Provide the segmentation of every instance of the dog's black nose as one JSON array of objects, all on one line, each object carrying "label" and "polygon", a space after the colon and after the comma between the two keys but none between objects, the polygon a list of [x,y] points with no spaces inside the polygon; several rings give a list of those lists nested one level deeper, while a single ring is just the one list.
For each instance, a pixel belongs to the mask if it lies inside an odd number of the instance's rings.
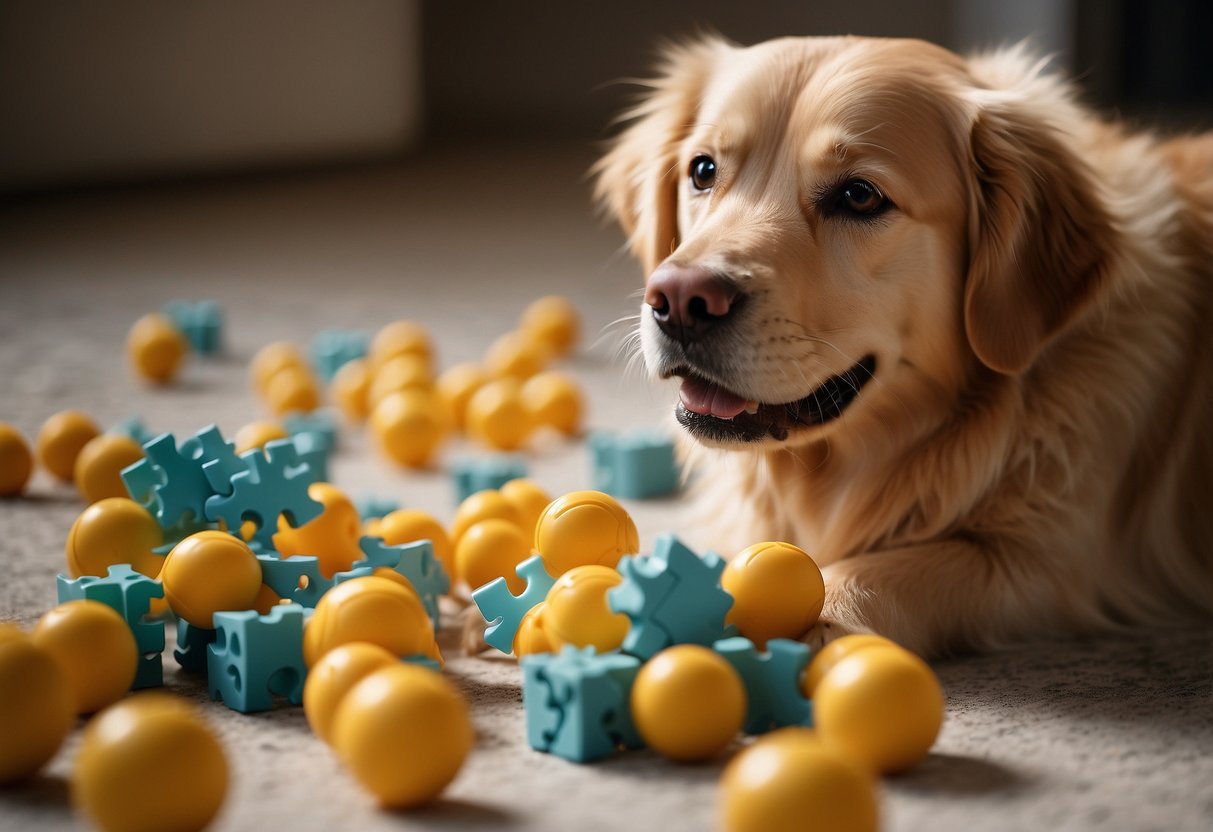
[{"label": "dog's black nose", "polygon": [[685,345],[703,338],[736,311],[741,296],[736,287],[728,280],[706,269],[665,264],[661,266],[650,276],[644,297],[645,303],[651,307],[654,319],[665,334]]}]

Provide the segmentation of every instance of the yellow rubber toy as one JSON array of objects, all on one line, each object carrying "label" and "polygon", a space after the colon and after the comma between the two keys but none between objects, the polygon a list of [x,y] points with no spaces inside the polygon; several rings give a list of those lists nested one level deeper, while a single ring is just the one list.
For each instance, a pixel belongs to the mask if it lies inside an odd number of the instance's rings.
[{"label": "yellow rubber toy", "polygon": [[127,693],[134,682],[139,655],[133,633],[123,617],[109,606],[96,601],[78,600],[61,604],[44,614],[31,633],[33,643],[53,656],[66,677],[76,711],[81,714],[93,713],[115,702]]},{"label": "yellow rubber toy", "polygon": [[73,482],[75,464],[78,456],[85,445],[101,433],[95,422],[87,415],[79,411],[67,410],[52,415],[42,426],[36,438],[35,451],[39,463],[62,482]]},{"label": "yellow rubber toy", "polygon": [[260,420],[246,424],[237,431],[234,437],[234,449],[236,454],[242,454],[250,450],[261,449],[270,441],[285,439],[290,436],[280,422],[266,420]]},{"label": "yellow rubber toy", "polygon": [[375,535],[382,537],[387,545],[395,546],[422,540],[430,540],[435,556],[443,562],[448,574],[453,574],[453,547],[450,538],[442,524],[435,518],[426,512],[414,509],[403,509],[389,513],[380,520],[375,530]]},{"label": "yellow rubber toy", "polygon": [[123,469],[143,459],[144,451],[140,444],[127,436],[115,434],[102,434],[89,441],[80,451],[75,462],[73,478],[78,490],[85,501],[91,504],[107,498],[127,497],[128,492],[120,476]]},{"label": "yellow rubber toy", "polygon": [[818,683],[813,697],[815,726],[822,740],[879,773],[895,773],[911,768],[924,758],[933,744],[942,725],[945,702],[939,682],[928,665],[917,656],[899,647],[872,646],[857,651],[836,664]]},{"label": "yellow rubber toy", "polygon": [[332,723],[341,701],[353,686],[374,671],[400,663],[400,659],[378,645],[362,642],[354,642],[334,648],[321,657],[309,671],[303,691],[303,705],[308,722],[315,734],[326,742],[331,742]]},{"label": "yellow rubber toy", "polygon": [[468,401],[465,417],[466,429],[469,436],[492,448],[505,451],[515,450],[525,444],[533,431],[534,423],[529,409],[522,395],[521,386],[516,379],[503,379],[487,383],[476,391]]},{"label": "yellow rubber toy", "polygon": [[498,491],[489,489],[475,493],[464,499],[456,511],[452,524],[450,539],[456,547],[464,532],[473,525],[487,519],[500,519],[509,521],[524,530],[522,519],[514,505]]},{"label": "yellow rubber toy", "polygon": [[304,631],[303,649],[305,662],[311,668],[329,651],[341,645],[362,641],[378,645],[398,657],[425,655],[441,662],[442,658],[437,646],[431,621],[416,593],[390,579],[373,575],[346,581],[336,586],[322,597]]},{"label": "yellow rubber toy", "polygon": [[788,543],[764,542],[748,547],[728,563],[721,577],[722,587],[734,597],[734,603],[727,616],[726,623],[736,625],[741,635],[753,641],[760,649],[764,649],[767,641],[774,638],[797,639],[810,629],[820,615],[824,602],[824,582],[819,568],[808,553]]},{"label": "yellow rubber toy", "polygon": [[506,482],[500,489],[501,496],[518,510],[520,526],[528,539],[533,540],[536,525],[540,517],[552,500],[551,496],[535,482],[529,479],[521,478]]},{"label": "yellow rubber toy", "polygon": [[66,676],[55,659],[46,651],[35,645],[25,634],[11,626],[0,626],[0,735],[4,738],[0,745],[0,786],[31,777],[52,758],[73,726],[76,717],[75,698]]},{"label": "yellow rubber toy", "polygon": [[181,699],[158,693],[143,693],[101,712],[86,728],[72,774],[71,791],[73,804],[103,832],[157,832],[161,830],[200,830],[206,827],[220,810],[227,791],[228,767],[223,748],[196,708]]},{"label": "yellow rubber toy", "polygon": [[566,645],[574,645],[580,648],[594,646],[601,653],[620,648],[630,629],[631,623],[627,616],[611,612],[607,602],[607,592],[622,582],[622,575],[610,567],[595,565],[583,565],[569,570],[559,577],[546,597],[543,624],[545,633],[556,650]]},{"label": "yellow rubber toy", "polygon": [[521,621],[513,642],[513,653],[517,659],[527,655],[555,652],[555,646],[547,634],[545,616],[546,602],[542,601],[526,613]]},{"label": "yellow rubber toy", "polygon": [[535,549],[541,554],[548,572],[557,577],[575,566],[595,564],[614,568],[623,554],[633,554],[639,552],[639,534],[630,514],[612,497],[599,491],[574,491],[557,498],[545,510],[535,526]]},{"label": "yellow rubber toy", "polygon": [[33,467],[33,455],[23,435],[11,424],[0,421],[0,497],[12,497],[22,493],[32,473]]},{"label": "yellow rubber toy", "polygon": [[384,326],[374,337],[369,349],[369,361],[373,369],[381,367],[391,359],[400,355],[412,355],[420,357],[432,365],[433,359],[433,350],[428,333],[424,327],[412,321],[400,320]]},{"label": "yellow rubber toy", "polygon": [[94,503],[78,516],[70,529],[65,548],[68,575],[73,578],[87,575],[104,577],[111,565],[128,563],[137,571],[154,579],[159,576],[165,558],[152,550],[164,544],[163,533],[156,519],[142,506],[128,498],[109,498]]},{"label": "yellow rubber toy", "polygon": [[368,392],[368,404],[372,410],[384,398],[392,393],[413,389],[428,390],[434,386],[428,362],[424,358],[414,355],[405,354],[396,356],[390,359],[377,369],[372,378]]},{"label": "yellow rubber toy", "polygon": [[176,545],[166,557],[160,575],[167,603],[176,615],[197,627],[212,629],[214,612],[254,609],[262,584],[261,566],[246,542],[226,532],[207,530],[191,535]]},{"label": "yellow rubber toy", "polygon": [[386,456],[397,464],[414,468],[424,467],[430,462],[449,429],[449,422],[441,402],[433,392],[416,389],[387,394],[374,408],[370,418],[370,425],[380,447]]},{"label": "yellow rubber toy", "polygon": [[843,659],[858,650],[873,646],[897,646],[894,642],[884,637],[873,634],[851,634],[839,638],[826,645],[814,655],[801,681],[802,691],[807,698],[812,698],[818,684],[828,671]]},{"label": "yellow rubber toy", "polygon": [[474,590],[499,577],[504,577],[512,593],[518,595],[526,589],[526,582],[516,574],[515,567],[530,556],[530,547],[527,539],[514,523],[500,519],[487,519],[473,525],[460,537],[455,549],[455,576]]},{"label": "yellow rubber toy", "polygon": [[488,373],[478,364],[468,362],[454,365],[441,374],[436,383],[436,390],[446,406],[456,430],[464,430],[466,426],[466,415],[468,402],[478,389],[491,380]]},{"label": "yellow rubber toy", "polygon": [[127,341],[128,358],[135,372],[142,378],[155,384],[164,384],[171,381],[177,373],[183,359],[189,353],[189,343],[183,333],[167,316],[157,313],[152,313],[139,319],[130,330]]},{"label": "yellow rubber toy", "polygon": [[293,412],[310,412],[318,406],[320,401],[319,385],[311,371],[305,367],[292,367],[288,366],[275,373],[267,382],[264,393],[265,401],[272,413],[280,417]]},{"label": "yellow rubber toy", "polygon": [[685,644],[668,648],[655,656],[641,668],[635,680],[630,699],[632,716],[637,730],[648,746],[669,759],[686,762],[705,760],[721,752],[733,741],[743,724],[747,701],[743,682],[730,664],[717,653],[706,647]]},{"label": "yellow rubber toy", "polygon": [[870,772],[823,742],[808,728],[785,728],[760,738],[731,760],[720,779],[721,814],[724,832],[800,832],[809,828],[825,832],[875,832],[878,827],[878,804],[876,783]]},{"label": "yellow rubber toy", "polygon": [[521,318],[521,327],[528,337],[544,345],[551,354],[558,357],[566,355],[575,347],[580,335],[581,325],[580,316],[575,306],[566,298],[559,296],[546,296],[536,300],[527,307]]},{"label": "yellow rubber toy", "polygon": [[512,378],[520,381],[530,378],[544,369],[550,357],[546,345],[530,338],[520,331],[504,333],[492,343],[486,352],[484,362],[491,376],[501,379]]},{"label": "yellow rubber toy", "polygon": [[368,362],[364,359],[356,359],[343,365],[334,376],[331,385],[332,397],[348,421],[354,424],[362,424],[370,415],[369,392],[372,378]]},{"label": "yellow rubber toy", "polygon": [[282,558],[298,555],[317,556],[319,569],[323,576],[330,578],[338,572],[349,570],[355,562],[365,557],[359,545],[361,534],[361,519],[355,505],[345,493],[329,483],[317,482],[308,486],[308,496],[324,506],[321,514],[302,526],[293,527],[281,516],[278,521],[278,532],[273,535],[274,547]]},{"label": "yellow rubber toy", "polygon": [[544,372],[531,377],[523,384],[522,397],[526,403],[535,424],[552,428],[567,436],[575,436],[580,432],[584,407],[581,390],[571,378],[560,372]]},{"label": "yellow rubber toy", "polygon": [[271,378],[283,369],[291,368],[306,370],[308,366],[307,360],[296,345],[289,342],[282,341],[269,344],[259,350],[253,357],[250,367],[253,389],[260,395],[264,396]]}]

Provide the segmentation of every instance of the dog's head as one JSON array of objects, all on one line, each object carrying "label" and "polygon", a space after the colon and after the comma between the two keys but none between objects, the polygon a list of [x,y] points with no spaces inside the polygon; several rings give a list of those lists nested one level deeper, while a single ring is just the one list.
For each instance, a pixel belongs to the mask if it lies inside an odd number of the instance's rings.
[{"label": "dog's head", "polygon": [[1012,375],[1023,373],[1093,294],[1106,270],[1107,237],[1113,233],[1082,162],[1066,146],[1062,111],[1069,106],[1063,90],[1014,52],[974,63],[920,41],[796,37],[740,49],[715,38],[668,50],[661,74],[596,169],[599,196],[622,223],[648,275],[640,326],[645,363],[655,376],[683,378],[676,415],[692,435],[709,445],[804,443],[827,435],[843,422],[913,418],[916,406],[949,406],[973,372]]}]

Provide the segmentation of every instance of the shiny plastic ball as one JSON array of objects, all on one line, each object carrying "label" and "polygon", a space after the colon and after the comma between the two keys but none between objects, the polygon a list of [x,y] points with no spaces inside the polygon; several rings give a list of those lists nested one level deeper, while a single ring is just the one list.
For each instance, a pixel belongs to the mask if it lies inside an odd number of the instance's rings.
[{"label": "shiny plastic ball", "polygon": [[280,422],[266,420],[262,420],[249,423],[241,427],[234,436],[234,452],[239,455],[253,449],[263,449],[267,442],[289,438],[289,434]]},{"label": "shiny plastic ball", "polygon": [[575,306],[566,298],[559,296],[545,296],[533,301],[522,314],[521,327],[528,337],[542,344],[554,356],[562,356],[567,354],[575,347],[580,335],[581,325],[580,315]]},{"label": "shiny plastic ball", "polygon": [[308,496],[322,505],[322,512],[303,526],[292,527],[283,516],[278,519],[278,531],[272,537],[274,547],[282,558],[298,555],[317,556],[319,570],[324,577],[331,578],[337,573],[350,569],[355,562],[366,557],[358,544],[362,535],[361,520],[357,508],[346,494],[330,483],[316,482],[308,486]]},{"label": "shiny plastic ball", "polygon": [[492,448],[504,451],[514,450],[525,444],[533,431],[534,423],[529,409],[522,395],[520,384],[511,378],[487,383],[476,391],[468,401],[465,419],[466,430],[469,436]]},{"label": "shiny plastic ball", "polygon": [[620,648],[632,624],[626,615],[611,612],[607,600],[608,591],[622,582],[622,575],[610,567],[595,565],[585,565],[573,568],[561,575],[546,596],[544,618],[544,630],[555,648],[571,645],[581,648],[592,646],[600,653]]},{"label": "shiny plastic ball", "polygon": [[22,493],[32,473],[33,467],[33,455],[28,444],[22,434],[11,424],[0,422],[0,497],[12,497]]},{"label": "shiny plastic ball", "polygon": [[293,343],[282,341],[269,344],[259,350],[252,359],[250,370],[254,390],[264,396],[271,378],[286,368],[306,370],[309,365],[301,350]]},{"label": "shiny plastic ball", "polygon": [[508,481],[500,489],[501,496],[517,509],[520,526],[529,539],[533,540],[535,528],[539,518],[552,500],[548,492],[530,479],[521,478]]},{"label": "shiny plastic ball", "polygon": [[530,548],[528,540],[514,523],[499,519],[487,519],[473,525],[460,537],[455,549],[455,572],[458,579],[464,581],[472,589],[478,588],[499,577],[504,577],[511,591],[516,595],[525,590],[526,582],[516,574],[515,567],[530,556]]},{"label": "shiny plastic ball", "polygon": [[52,415],[42,426],[36,438],[35,451],[38,462],[60,481],[73,482],[75,465],[78,455],[86,444],[102,432],[88,415],[76,410],[65,410]]},{"label": "shiny plastic ball", "polygon": [[744,723],[747,699],[743,682],[732,666],[717,653],[707,647],[685,644],[667,648],[643,665],[636,677],[630,699],[633,720],[640,735],[649,747],[670,759],[687,762],[705,760],[723,751],[735,738]]},{"label": "shiny plastic ball", "polygon": [[446,530],[436,518],[426,512],[415,509],[401,509],[388,514],[380,520],[375,529],[375,535],[383,538],[386,545],[395,546],[422,540],[429,540],[435,555],[444,565],[449,575],[453,569],[453,546]]},{"label": "shiny plastic ball", "polygon": [[128,496],[128,492],[121,477],[121,470],[143,459],[145,455],[141,445],[127,436],[115,434],[102,434],[89,441],[81,450],[76,459],[73,478],[78,490],[85,501],[91,504],[107,498],[119,498]]},{"label": "shiny plastic ball", "polygon": [[369,361],[373,368],[381,367],[391,359],[400,355],[411,355],[420,357],[429,363],[433,362],[433,349],[428,332],[424,327],[412,321],[400,320],[384,326],[374,337],[369,349]]},{"label": "shiny plastic ball", "polygon": [[44,614],[30,635],[33,643],[50,654],[58,663],[68,682],[76,712],[83,714],[93,713],[115,702],[128,692],[135,679],[139,654],[133,633],[124,618],[111,607],[96,601],[79,600],[63,603]]},{"label": "shiny plastic ball", "polygon": [[513,653],[518,658],[529,655],[554,652],[556,647],[546,630],[546,602],[541,602],[525,614],[515,635],[513,643]]},{"label": "shiny plastic ball", "polygon": [[214,629],[213,616],[215,612],[253,609],[262,586],[262,571],[256,557],[245,542],[226,532],[207,530],[193,534],[181,541],[166,556],[160,576],[167,602],[176,615],[197,627]]},{"label": "shiny plastic ball", "polygon": [[432,623],[416,593],[390,579],[373,575],[344,581],[327,592],[318,602],[313,615],[304,630],[303,652],[306,663],[312,668],[330,649],[346,644],[363,641],[378,645],[398,657],[424,655],[442,661],[434,636]]},{"label": "shiny plastic ball", "polygon": [[331,396],[348,421],[355,424],[362,424],[370,415],[369,392],[372,378],[369,363],[364,359],[357,359],[348,362],[338,369],[331,383]]},{"label": "shiny plastic ball", "polygon": [[535,549],[541,554],[549,574],[557,577],[575,566],[593,564],[615,568],[622,555],[639,553],[639,534],[630,514],[612,497],[599,491],[574,491],[559,497],[546,508],[535,527]]},{"label": "shiny plastic ball", "polygon": [[459,430],[465,430],[467,406],[474,393],[490,380],[490,376],[480,365],[468,362],[454,365],[442,373],[436,381],[436,390],[443,400],[451,416],[453,425]]},{"label": "shiny plastic ball", "polygon": [[12,783],[32,776],[53,757],[72,728],[76,715],[76,698],[65,674],[51,654],[35,645],[27,636],[14,628],[5,626],[0,631],[0,737],[4,738],[0,745],[0,785]]},{"label": "shiny plastic ball", "polygon": [[530,411],[533,420],[536,425],[553,428],[566,436],[575,436],[580,432],[584,408],[582,392],[577,384],[565,374],[556,372],[544,372],[533,376],[523,384],[522,396]]},{"label": "shiny plastic ball", "polygon": [[393,357],[383,364],[374,374],[368,390],[368,404],[372,410],[384,398],[392,393],[413,389],[428,390],[433,387],[433,381],[428,362],[421,357],[406,354]]},{"label": "shiny plastic ball", "polygon": [[310,412],[320,404],[320,389],[315,377],[307,367],[286,367],[273,375],[266,384],[264,394],[266,404],[275,415],[282,416],[294,412]]},{"label": "shiny plastic ball", "polygon": [[73,578],[87,575],[104,577],[112,565],[127,563],[136,571],[153,578],[158,577],[165,559],[152,550],[164,544],[163,532],[155,518],[140,504],[125,498],[108,498],[92,504],[77,517],[69,532],[65,548],[68,575]]},{"label": "shiny plastic ball", "polygon": [[487,519],[500,519],[509,521],[525,532],[519,510],[497,490],[487,489],[475,493],[464,499],[457,509],[453,520],[450,536],[453,544],[457,546],[459,540],[467,529],[473,525]]},{"label": "shiny plastic ball", "polygon": [[370,424],[379,446],[387,458],[400,465],[416,468],[424,467],[429,464],[449,429],[449,423],[441,403],[432,392],[414,389],[390,394],[377,404],[372,412]]},{"label": "shiny plastic ball", "polygon": [[496,339],[489,347],[484,358],[485,367],[494,378],[511,378],[522,381],[542,371],[548,363],[549,355],[546,345],[531,339],[521,332],[508,332]]},{"label": "shiny plastic ball", "polygon": [[764,649],[767,641],[774,638],[797,639],[810,629],[820,615],[824,602],[824,582],[819,568],[808,553],[790,544],[778,542],[764,542],[748,547],[728,563],[721,577],[722,587],[733,596],[734,601],[725,622],[736,625],[741,635],[753,641],[760,649]]},{"label": "shiny plastic ball", "polygon": [[382,647],[366,642],[353,642],[336,647],[324,654],[308,672],[303,693],[303,705],[307,719],[314,733],[323,740],[330,743],[332,723],[341,701],[353,686],[374,671],[398,664],[401,660]]},{"label": "shiny plastic ball", "polygon": [[894,642],[882,636],[871,634],[850,634],[831,641],[814,654],[802,679],[802,690],[807,698],[812,698],[817,685],[827,672],[843,659],[858,650],[873,646],[897,646]]},{"label": "shiny plastic ball", "polygon": [[165,315],[154,313],[140,318],[130,330],[127,341],[128,358],[137,374],[146,380],[156,384],[165,384],[175,377],[183,358],[189,353],[189,342],[177,326]]}]

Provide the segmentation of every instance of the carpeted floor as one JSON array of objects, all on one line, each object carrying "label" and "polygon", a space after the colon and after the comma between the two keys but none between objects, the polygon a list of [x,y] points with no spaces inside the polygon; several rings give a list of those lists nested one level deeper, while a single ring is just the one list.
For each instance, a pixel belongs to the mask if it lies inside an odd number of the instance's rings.
[{"label": "carpeted floor", "polygon": [[[627,372],[617,354],[628,324],[609,325],[635,308],[639,271],[621,252],[619,234],[596,223],[582,177],[590,152],[541,149],[443,153],[392,169],[42,198],[0,208],[0,416],[32,436],[45,416],[64,407],[84,408],[106,426],[138,412],[153,429],[188,433],[214,420],[229,433],[260,414],[247,385],[246,362],[262,343],[285,338],[304,343],[323,327],[375,328],[395,318],[414,318],[430,324],[443,364],[476,358],[535,295],[566,293],[583,309],[588,333],[582,352],[565,366],[588,390],[590,427],[648,425],[664,419],[672,396]],[[1204,630],[1052,644],[936,665],[949,699],[946,725],[931,757],[916,770],[883,783],[884,828],[895,830],[1133,829],[1206,830],[1213,828],[1213,632]],[[460,778],[434,807],[407,816],[379,812],[308,729],[300,708],[243,716],[211,703],[203,707],[228,749],[235,777],[217,829],[380,829],[693,830],[713,827],[719,764],[679,767],[642,751],[583,767],[530,751],[524,741],[518,670],[512,661],[457,657],[454,632],[445,632],[448,673],[471,699],[479,741]],[[82,506],[74,492],[39,472],[25,500],[0,503],[0,619],[30,624],[52,604],[67,531]],[[219,361],[194,362],[171,390],[147,390],[130,376],[122,353],[126,330],[138,316],[175,297],[216,297],[229,312],[229,350]],[[377,459],[360,434],[348,432],[334,466],[334,481],[352,493],[376,492],[451,518],[452,490],[442,471],[405,475]],[[0,791],[0,829],[78,828],[67,801],[74,738],[41,777],[24,787]],[[588,484],[585,446],[548,439],[530,452],[533,476],[555,494]],[[679,527],[678,500],[629,504],[645,539]],[[167,687],[203,703],[203,686],[168,662]]]}]

